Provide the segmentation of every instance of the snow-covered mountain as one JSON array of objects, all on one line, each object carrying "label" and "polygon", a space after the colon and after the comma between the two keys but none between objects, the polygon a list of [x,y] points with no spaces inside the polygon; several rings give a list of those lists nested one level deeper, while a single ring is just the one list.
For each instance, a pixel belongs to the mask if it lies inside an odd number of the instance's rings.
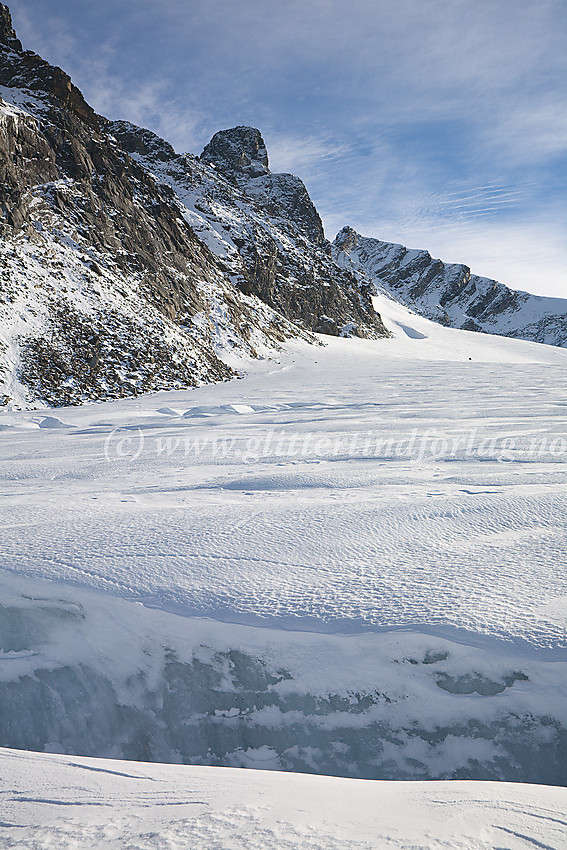
[{"label": "snow-covered mountain", "polygon": [[[436,276],[404,254],[389,281],[367,265],[359,236],[347,229],[332,248],[303,183],[291,175],[271,174],[263,138],[255,128],[237,127],[217,133],[199,157],[177,153],[153,132],[97,116],[65,74],[20,47],[5,6],[0,5],[0,359],[5,404],[0,408],[0,524],[3,530],[0,560],[0,842],[9,847],[266,847],[327,850],[395,847],[508,848],[565,846],[565,787],[567,783],[567,620],[565,464],[567,460],[565,348],[448,327],[410,310],[402,278],[406,264],[434,305]],[[498,320],[519,321],[540,300],[510,292]],[[471,277],[481,296],[476,312],[493,291]],[[247,370],[240,381],[226,381],[244,362]],[[272,769],[270,777],[240,768]],[[24,409],[48,403],[58,411]]]},{"label": "snow-covered mountain", "polygon": [[269,170],[265,144],[258,129],[238,127],[216,133],[199,158],[189,154],[177,155],[168,143],[151,133],[124,122],[106,122],[105,128],[163,189],[171,191],[181,215],[213,253],[236,288],[247,295],[256,296],[286,318],[312,331],[337,336],[379,337],[389,335],[371,304],[372,289],[364,277],[333,262],[330,244],[325,240],[321,220],[301,180],[291,174],[272,174]]},{"label": "snow-covered mountain", "polygon": [[234,355],[255,357],[263,351],[277,349],[283,340],[318,332],[375,337],[388,334],[371,305],[371,287],[334,263],[317,213],[300,179],[288,175],[271,175],[259,131],[239,127],[216,135],[200,158],[177,155],[169,145],[148,132],[123,124],[110,124],[95,113],[65,73],[22,47],[13,29],[8,8],[0,4],[0,269],[0,404],[28,406],[44,402],[55,405],[134,395],[143,391],[192,385],[233,376]]},{"label": "snow-covered mountain", "polygon": [[373,282],[378,291],[385,290],[411,308],[426,317],[447,326],[480,332],[502,335],[559,346],[567,346],[567,299],[544,297],[510,289],[497,281],[473,274],[467,265],[448,263],[435,259],[425,250],[412,250],[401,245],[363,236],[346,226],[338,234],[333,244],[336,259],[347,267],[363,270]]},{"label": "snow-covered mountain", "polygon": [[428,254],[365,238],[346,227],[331,246],[325,238],[321,220],[301,179],[290,174],[271,174],[265,143],[257,129],[243,126],[217,132],[200,156],[176,153],[169,143],[147,130],[98,116],[63,71],[23,48],[12,27],[8,8],[0,4],[0,366],[0,404],[12,407],[70,404],[135,395],[145,391],[190,386],[232,377],[245,360],[276,351],[285,340],[299,337],[321,343],[313,334],[378,338],[390,334],[371,300],[376,290],[385,290],[425,316],[448,325],[563,345],[567,338],[567,302],[520,293],[471,274],[467,267],[434,262]]}]

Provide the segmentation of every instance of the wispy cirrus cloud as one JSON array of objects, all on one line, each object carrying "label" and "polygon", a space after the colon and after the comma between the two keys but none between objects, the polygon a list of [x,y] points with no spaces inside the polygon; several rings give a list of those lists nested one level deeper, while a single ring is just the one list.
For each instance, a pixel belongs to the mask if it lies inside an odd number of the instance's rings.
[{"label": "wispy cirrus cloud", "polygon": [[304,179],[314,178],[322,173],[331,161],[339,162],[352,151],[347,141],[339,142],[328,136],[302,135],[298,133],[288,133],[268,130],[264,135],[268,145],[270,160],[270,167],[276,172],[293,172],[304,175]]}]

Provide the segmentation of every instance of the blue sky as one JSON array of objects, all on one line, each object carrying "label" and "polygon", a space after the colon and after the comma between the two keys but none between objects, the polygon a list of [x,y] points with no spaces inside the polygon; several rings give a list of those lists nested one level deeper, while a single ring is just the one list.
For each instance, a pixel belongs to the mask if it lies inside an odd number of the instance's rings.
[{"label": "blue sky", "polygon": [[366,235],[427,249],[436,257],[469,264],[473,271],[496,278],[513,287],[567,298],[567,4],[563,0],[420,0],[189,0],[14,0],[9,4],[16,28],[25,45],[66,70],[96,110],[112,118],[124,118],[158,132],[179,150],[199,153],[216,130],[242,124],[257,126],[265,136],[272,171],[292,171],[303,178],[322,216],[329,239],[346,223]]}]

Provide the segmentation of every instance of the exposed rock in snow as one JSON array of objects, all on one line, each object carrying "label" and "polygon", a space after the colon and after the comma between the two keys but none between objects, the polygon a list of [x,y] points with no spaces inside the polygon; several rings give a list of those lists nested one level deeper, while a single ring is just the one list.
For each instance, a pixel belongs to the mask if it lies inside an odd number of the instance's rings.
[{"label": "exposed rock in snow", "polygon": [[250,127],[241,126],[217,132],[202,152],[200,159],[218,168],[225,176],[236,178],[241,176],[252,177],[258,177],[269,173],[268,162],[268,157],[264,141],[259,131]]},{"label": "exposed rock in snow", "polygon": [[[176,155],[168,144],[151,133],[126,122],[107,122],[106,129],[159,184],[162,189],[172,192],[181,213],[201,240],[207,244],[240,292],[257,297],[291,321],[308,330],[338,336],[378,337],[389,335],[371,302],[372,290],[365,278],[335,263],[332,258],[330,244],[325,240],[320,218],[301,180],[289,174],[270,174],[266,164],[263,174],[252,178],[239,164],[244,154],[248,158],[265,149],[258,130],[242,127],[216,133],[212,153],[207,155],[208,146],[200,159],[188,154]],[[202,160],[214,156],[216,167],[204,164]]]},{"label": "exposed rock in snow", "polygon": [[291,174],[273,174],[269,171],[267,154],[264,141],[258,130],[248,127],[237,127],[216,133],[201,155],[200,159],[215,166],[224,176],[240,185],[248,194],[252,194],[269,215],[293,222],[300,232],[317,245],[324,245],[325,239],[321,219],[301,179]]},{"label": "exposed rock in snow", "polygon": [[18,49],[22,48],[21,44],[18,40],[14,29],[13,29],[11,17],[9,10],[5,5],[0,4],[0,43],[7,45],[14,45]]}]

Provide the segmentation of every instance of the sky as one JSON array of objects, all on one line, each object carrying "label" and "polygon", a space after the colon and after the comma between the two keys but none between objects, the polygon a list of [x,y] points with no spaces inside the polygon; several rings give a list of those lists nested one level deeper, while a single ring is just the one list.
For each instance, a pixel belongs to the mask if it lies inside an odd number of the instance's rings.
[{"label": "sky", "polygon": [[147,127],[172,143],[178,152],[200,153],[215,131],[243,124],[259,128],[267,144],[271,171],[292,171],[304,180],[331,239],[347,223],[364,235],[424,249],[446,261],[467,263],[475,273],[539,294],[567,297],[567,2],[561,0],[216,0],[14,0],[8,2],[18,34],[25,46],[67,71],[90,103],[101,114]]}]

